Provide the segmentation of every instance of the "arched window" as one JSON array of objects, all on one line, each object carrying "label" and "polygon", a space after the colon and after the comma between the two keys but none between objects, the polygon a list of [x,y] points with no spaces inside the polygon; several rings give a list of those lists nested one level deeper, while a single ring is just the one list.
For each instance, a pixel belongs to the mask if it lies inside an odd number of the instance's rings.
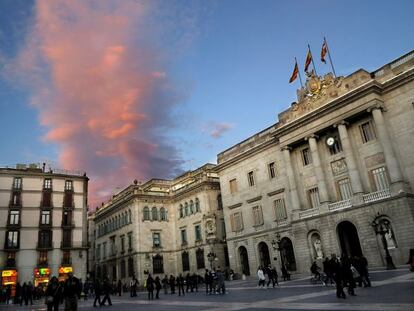
[{"label": "arched window", "polygon": [[190,214],[193,214],[194,212],[194,204],[193,200],[190,200],[189,208],[190,210]]},{"label": "arched window", "polygon": [[143,210],[143,218],[144,222],[146,220],[150,220],[150,212],[148,206],[145,206]]},{"label": "arched window", "polygon": [[131,224],[132,222],[132,213],[130,209],[128,212],[128,224]]},{"label": "arched window", "polygon": [[187,202],[185,202],[185,216],[188,216],[189,214],[189,207]]},{"label": "arched window", "polygon": [[160,210],[160,219],[161,221],[165,221],[167,220],[166,215],[166,211],[164,207],[161,207]]},{"label": "arched window", "polygon": [[183,218],[184,216],[183,206],[184,205],[180,204],[179,211],[180,218]]},{"label": "arched window", "polygon": [[158,211],[156,207],[154,206],[152,209],[152,220],[158,220]]},{"label": "arched window", "polygon": [[198,198],[196,198],[195,201],[195,206],[196,212],[200,212],[200,203]]}]

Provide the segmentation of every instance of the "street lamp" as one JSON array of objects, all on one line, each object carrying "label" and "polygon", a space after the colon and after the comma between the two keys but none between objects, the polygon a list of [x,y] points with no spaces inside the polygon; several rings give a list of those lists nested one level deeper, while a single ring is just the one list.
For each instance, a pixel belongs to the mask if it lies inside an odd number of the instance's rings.
[{"label": "street lamp", "polygon": [[208,260],[210,263],[210,267],[212,271],[213,269],[213,263],[216,258],[216,254],[213,252],[209,252],[207,255]]},{"label": "street lamp", "polygon": [[388,244],[385,235],[389,233],[390,231],[390,223],[387,219],[383,218],[382,218],[378,215],[371,224],[376,234],[381,236],[381,239],[385,253],[386,262],[386,266],[387,270],[396,269],[391,256],[388,249]]}]

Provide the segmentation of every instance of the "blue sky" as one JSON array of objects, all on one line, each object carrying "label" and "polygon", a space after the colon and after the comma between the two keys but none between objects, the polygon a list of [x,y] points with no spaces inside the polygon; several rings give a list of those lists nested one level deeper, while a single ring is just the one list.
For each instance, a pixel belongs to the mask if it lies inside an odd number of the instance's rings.
[{"label": "blue sky", "polygon": [[[165,23],[162,13],[154,18],[145,35],[145,22],[152,19],[146,16],[141,36],[150,38],[151,47],[162,50],[161,70],[166,72],[178,97],[176,105],[169,111],[171,124],[162,129],[162,133],[175,148],[181,170],[193,169],[207,162],[215,161],[217,154],[276,122],[278,113],[289,107],[296,98],[296,91],[300,82],[288,83],[296,55],[302,72],[308,42],[312,48],[318,72],[323,73],[330,71],[329,65],[324,65],[318,60],[323,37],[327,37],[337,75],[347,75],[360,68],[372,71],[413,49],[414,35],[414,1],[271,1],[156,1],[152,6],[166,6],[176,14]],[[46,161],[60,165],[65,165],[58,159],[63,147],[58,140],[51,141],[43,139],[50,128],[40,125],[39,119],[45,109],[29,105],[36,91],[25,83],[21,76],[9,78],[7,69],[24,49],[28,48],[27,41],[35,24],[37,3],[30,1],[0,1],[0,68],[2,72],[0,83],[0,119],[2,147],[0,157],[0,165]],[[161,31],[153,31],[157,21],[170,25]],[[147,14],[160,11],[155,8]],[[181,42],[173,42],[177,36]],[[88,167],[78,168],[88,171]],[[210,135],[216,130],[216,135]]]}]

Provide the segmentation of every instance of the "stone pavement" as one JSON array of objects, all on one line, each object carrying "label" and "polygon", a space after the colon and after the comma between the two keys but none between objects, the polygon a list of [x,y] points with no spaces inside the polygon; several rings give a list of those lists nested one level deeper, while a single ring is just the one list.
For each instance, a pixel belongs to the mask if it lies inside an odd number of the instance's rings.
[{"label": "stone pavement", "polygon": [[[81,301],[78,309],[82,311],[95,310],[119,311],[126,310],[166,311],[189,310],[213,310],[218,311],[249,310],[253,311],[274,309],[287,311],[302,310],[345,310],[364,311],[368,310],[379,311],[414,311],[414,273],[409,272],[407,268],[401,268],[396,270],[388,271],[381,270],[371,271],[372,288],[357,288],[355,297],[348,296],[345,300],[336,298],[334,287],[325,287],[321,285],[311,285],[308,277],[302,278],[286,282],[281,282],[279,288],[259,289],[254,278],[243,281],[240,280],[226,283],[228,293],[224,295],[205,295],[203,288],[197,293],[189,293],[182,297],[175,295],[166,295],[162,294],[159,300],[148,301],[145,293],[140,293],[137,298],[130,298],[127,294],[122,297],[111,296],[113,305],[97,308],[92,307],[93,300]],[[39,304],[31,307],[0,306],[0,310],[46,310],[45,305]]]}]

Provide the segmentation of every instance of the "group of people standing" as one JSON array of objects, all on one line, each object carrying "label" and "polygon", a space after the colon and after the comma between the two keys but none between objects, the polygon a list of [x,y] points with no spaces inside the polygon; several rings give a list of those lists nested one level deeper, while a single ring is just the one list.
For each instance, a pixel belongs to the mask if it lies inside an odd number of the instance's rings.
[{"label": "group of people standing", "polygon": [[[257,271],[258,283],[258,287],[261,288],[265,288],[265,285],[268,289],[270,285],[271,284],[271,282],[274,289],[276,285],[279,286],[278,279],[278,274],[276,268],[271,266],[272,265],[269,265],[266,267],[259,266]],[[267,286],[266,283],[266,279],[267,281]]]}]

